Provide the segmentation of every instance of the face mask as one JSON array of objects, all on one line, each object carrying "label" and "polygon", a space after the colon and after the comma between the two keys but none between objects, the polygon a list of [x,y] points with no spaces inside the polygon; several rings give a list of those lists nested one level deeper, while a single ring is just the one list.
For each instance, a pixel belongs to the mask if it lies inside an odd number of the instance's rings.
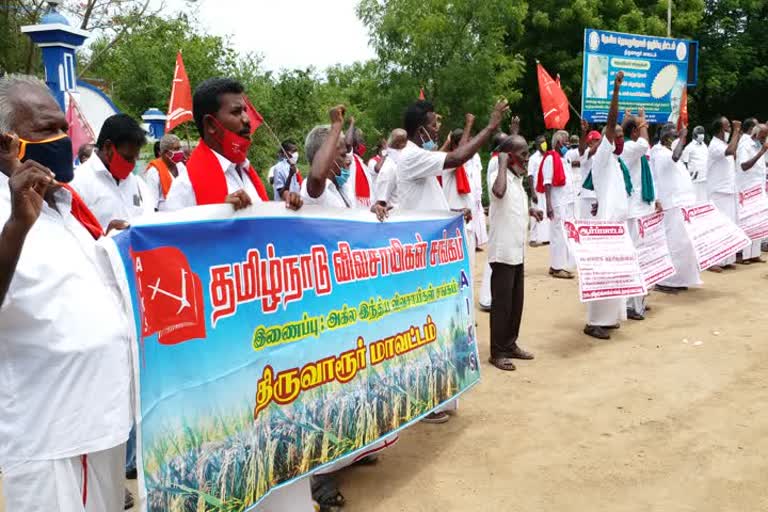
[{"label": "face mask", "polygon": [[180,163],[184,161],[185,157],[184,152],[180,150],[172,152],[171,157],[171,161],[175,163]]},{"label": "face mask", "polygon": [[703,143],[705,138],[705,135],[703,134],[700,134],[696,135],[696,141],[699,143]]},{"label": "face mask", "polygon": [[357,154],[360,156],[366,155],[365,154],[367,150],[367,146],[364,144],[360,143],[357,147]]},{"label": "face mask", "polygon": [[113,151],[112,156],[109,162],[109,170],[113,177],[119,180],[124,180],[131,174],[135,167],[135,163],[130,162],[127,160],[113,147]]},{"label": "face mask", "polygon": [[568,147],[567,146],[563,146],[560,148],[560,152],[562,156],[565,156],[568,151]]},{"label": "face mask", "polygon": [[546,152],[548,148],[548,146],[546,142],[543,142],[540,147],[542,152]]},{"label": "face mask", "polygon": [[622,137],[620,138],[616,138],[615,141],[615,149],[614,154],[619,155],[621,155],[623,151],[624,145],[624,138]]},{"label": "face mask", "polygon": [[381,156],[383,157],[387,156],[388,151],[385,149],[381,151]]},{"label": "face mask", "polygon": [[40,141],[28,141],[19,139],[20,145],[18,158],[21,162],[32,160],[50,169],[54,174],[57,181],[67,183],[71,181],[74,176],[73,165],[73,155],[71,139],[66,135],[59,136]]},{"label": "face mask", "polygon": [[340,175],[336,175],[336,183],[339,188],[343,187],[348,180],[350,176],[351,172],[349,168],[342,168],[337,165],[340,170]]},{"label": "face mask", "polygon": [[437,144],[433,141],[427,131],[422,126],[422,132],[426,135],[428,140],[424,142],[424,137],[420,135],[422,142],[422,147],[424,150],[431,151],[435,150],[437,148]]},{"label": "face mask", "polygon": [[248,150],[251,144],[251,140],[227,129],[217,120],[211,116],[216,126],[223,132],[215,136],[216,140],[221,146],[221,151],[223,156],[237,165],[242,164],[247,158]]},{"label": "face mask", "polygon": [[726,143],[729,142],[731,134],[731,132],[724,132],[724,140]]},{"label": "face mask", "polygon": [[289,163],[292,165],[296,165],[298,161],[299,155],[299,153],[298,152],[294,152],[290,154]]}]

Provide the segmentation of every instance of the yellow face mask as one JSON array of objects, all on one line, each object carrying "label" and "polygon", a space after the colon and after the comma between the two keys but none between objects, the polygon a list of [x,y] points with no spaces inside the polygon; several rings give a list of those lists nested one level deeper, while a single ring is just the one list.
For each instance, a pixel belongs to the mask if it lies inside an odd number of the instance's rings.
[{"label": "yellow face mask", "polygon": [[542,142],[541,146],[541,150],[544,152],[546,152],[548,148],[547,142],[545,141],[546,142]]}]

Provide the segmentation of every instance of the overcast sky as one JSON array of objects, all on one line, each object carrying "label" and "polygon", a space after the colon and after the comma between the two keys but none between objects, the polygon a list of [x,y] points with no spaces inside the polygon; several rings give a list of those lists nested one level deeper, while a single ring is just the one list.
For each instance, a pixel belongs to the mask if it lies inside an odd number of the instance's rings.
[{"label": "overcast sky", "polygon": [[368,46],[368,36],[366,28],[354,13],[358,0],[195,0],[166,0],[166,5],[174,11],[196,6],[199,22],[207,32],[217,35],[230,36],[233,46],[240,52],[259,52],[264,58],[264,67],[269,70],[278,70],[282,68],[302,68],[313,66],[321,70],[338,63],[347,64],[373,57],[375,52]]}]

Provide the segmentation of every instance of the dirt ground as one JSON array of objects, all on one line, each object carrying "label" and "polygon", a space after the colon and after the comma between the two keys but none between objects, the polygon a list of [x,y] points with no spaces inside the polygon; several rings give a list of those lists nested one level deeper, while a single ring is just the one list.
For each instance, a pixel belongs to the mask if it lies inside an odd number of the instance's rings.
[{"label": "dirt ground", "polygon": [[[381,456],[375,466],[350,468],[339,476],[347,512],[519,511],[554,512],[642,511],[677,512],[754,512],[768,510],[768,330],[768,265],[752,265],[719,275],[704,273],[705,287],[674,297],[653,293],[649,300],[653,308],[644,322],[626,323],[609,342],[598,342],[582,335],[586,308],[577,301],[576,281],[556,281],[546,275],[548,252],[546,247],[529,250],[526,277],[527,294],[521,345],[536,354],[536,361],[519,363],[517,372],[501,372],[487,364],[489,315],[477,312],[484,374],[480,384],[463,396],[458,414],[446,425],[417,425],[401,434],[400,442]],[[485,260],[485,253],[478,253],[478,280]]]}]

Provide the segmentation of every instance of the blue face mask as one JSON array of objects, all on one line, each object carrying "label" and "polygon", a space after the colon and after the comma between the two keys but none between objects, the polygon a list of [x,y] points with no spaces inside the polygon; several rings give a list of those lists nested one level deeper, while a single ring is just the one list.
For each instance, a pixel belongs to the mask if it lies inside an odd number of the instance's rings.
[{"label": "blue face mask", "polygon": [[351,172],[349,168],[340,168],[340,175],[336,175],[336,183],[339,188],[343,187],[348,180],[350,176]]},{"label": "blue face mask", "polygon": [[568,148],[567,146],[563,146],[560,148],[560,152],[562,156],[565,156],[568,150]]},{"label": "blue face mask", "polygon": [[427,140],[429,141],[423,142],[422,147],[424,150],[431,151],[435,150],[437,146],[435,142],[431,140]]}]

